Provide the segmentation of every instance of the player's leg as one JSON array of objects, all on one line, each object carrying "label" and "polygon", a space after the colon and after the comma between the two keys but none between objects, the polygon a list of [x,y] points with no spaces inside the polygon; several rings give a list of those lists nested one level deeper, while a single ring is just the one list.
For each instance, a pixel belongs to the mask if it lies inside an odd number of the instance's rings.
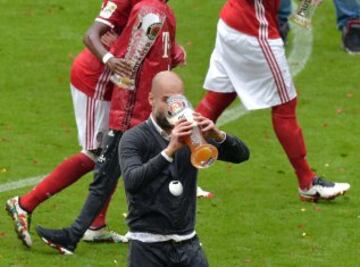
[{"label": "player's leg", "polygon": [[48,175],[35,187],[28,193],[20,197],[19,202],[20,206],[29,213],[32,213],[35,208],[44,201],[62,190],[75,182],[84,175],[89,172],[93,170],[95,165],[94,159],[95,155],[89,151],[85,151],[75,154],[68,158],[63,161]]},{"label": "player's leg", "polygon": [[237,96],[236,92],[224,93],[217,92],[211,91],[207,91],[205,95],[201,100],[197,107],[196,106],[196,111],[200,113],[204,116],[210,119],[215,122],[216,122],[219,117],[222,113],[234,100]]},{"label": "player's leg", "polygon": [[101,154],[97,159],[94,174],[94,181],[91,183],[88,196],[80,214],[73,224],[69,227],[61,230],[47,229],[38,226],[36,230],[40,236],[46,243],[62,252],[67,251],[73,253],[78,243],[86,231],[98,215],[116,186],[119,177],[121,173],[118,161],[118,147],[122,134],[123,133],[111,131],[107,134],[106,139],[105,146]]},{"label": "player's leg", "polygon": [[196,108],[196,111],[215,122],[222,113],[233,101],[237,95],[233,86],[229,78],[228,74],[224,65],[224,61],[223,57],[224,53],[224,43],[223,39],[221,35],[222,27],[221,27],[223,23],[220,20],[217,27],[217,34],[215,43],[215,47],[211,55],[208,71],[203,86],[207,90],[205,95],[200,102]]},{"label": "player's leg", "polygon": [[30,247],[32,244],[31,237],[29,231],[30,228],[31,214],[35,208],[48,198],[70,185],[79,179],[79,178],[93,169],[95,164],[93,160],[83,153],[78,153],[63,161],[47,176],[35,187],[29,192],[20,198],[17,196],[10,199],[6,202],[6,209],[14,221],[16,233],[26,246]]},{"label": "player's leg", "polygon": [[20,197],[15,197],[8,200],[5,207],[13,219],[15,224],[15,229],[19,237],[27,247],[32,245],[31,238],[29,233],[30,221],[30,216],[34,209],[44,201],[75,182],[81,177],[93,169],[95,165],[95,159],[100,150],[100,143],[90,137],[94,134],[101,133],[104,127],[99,129],[95,128],[96,119],[105,119],[105,125],[107,125],[108,109],[109,104],[105,102],[101,104],[96,108],[106,115],[100,118],[96,118],[94,114],[96,114],[95,105],[91,105],[97,101],[89,97],[71,86],[71,90],[78,132],[79,142],[83,149],[81,152],[75,154],[61,162],[56,168],[28,193]]},{"label": "player's leg", "polygon": [[219,32],[219,24],[216,38],[215,47],[213,51],[210,59],[209,68],[203,85],[206,90],[206,93],[197,106],[196,111],[215,122],[226,108],[234,101],[237,95],[233,87],[226,71],[223,65],[223,60],[222,56],[223,52],[223,44]]},{"label": "player's leg", "polygon": [[[211,55],[209,68],[206,76],[204,84],[204,88],[207,90],[205,96],[201,100],[197,106],[195,110],[213,121],[216,122],[219,117],[226,108],[233,102],[237,95],[234,89],[222,64],[222,59],[221,57],[223,48],[219,34],[217,32],[215,47]],[[212,193],[205,191],[198,185],[197,192],[197,197],[204,197],[211,198],[214,196]]]},{"label": "player's leg", "polygon": [[311,169],[306,158],[306,149],[301,129],[297,121],[295,109],[296,109],[296,98],[291,101],[272,108],[272,118],[274,130],[279,141],[282,145],[288,158],[292,165],[298,178],[300,196],[302,200],[316,201],[318,199],[332,199],[345,193],[350,187],[350,185],[346,183],[334,183],[318,177]]},{"label": "player's leg", "polygon": [[300,187],[308,187],[310,191],[300,191],[301,195],[305,195],[312,199],[317,199],[319,194],[322,198],[333,198],[349,189],[350,185],[345,183],[333,183],[324,181],[315,176],[306,160],[306,152],[301,130],[296,120],[295,110],[296,104],[295,100],[296,94],[288,67],[282,42],[280,39],[268,40],[265,36],[251,37],[232,29],[220,21],[218,25],[217,44],[217,55],[213,53],[209,70],[205,85],[207,89],[213,88],[218,92],[228,92],[235,89],[247,109],[256,109],[274,107],[273,114],[273,121],[276,134],[296,172],[300,183]]},{"label": "player's leg", "polygon": [[116,189],[116,185],[108,198],[105,203],[103,208],[92,223],[91,226],[87,229],[82,238],[83,241],[88,242],[105,242],[124,243],[128,242],[127,238],[126,237],[108,229],[106,220],[106,216],[110,202],[114,193]]},{"label": "player's leg", "polygon": [[282,145],[288,158],[292,165],[298,178],[299,187],[302,189],[306,189],[311,188],[312,180],[316,175],[311,169],[307,161],[306,156],[306,149],[302,132],[302,130],[299,125],[296,118],[296,108],[297,100],[296,98],[290,101],[272,108],[272,121],[274,130],[279,141]]},{"label": "player's leg", "polygon": [[294,98],[295,92],[285,55],[284,49],[275,42],[271,42],[265,39],[259,39],[259,43],[265,58],[268,63],[269,69],[273,77],[273,86],[269,86],[268,90],[278,93],[278,101],[274,101],[272,105],[272,120],[275,133],[295,171],[299,184],[299,191],[302,200],[332,199],[346,192],[351,186],[346,183],[336,183],[330,182],[318,177],[311,169],[306,157],[306,149],[302,131],[297,121],[296,114],[296,97]]},{"label": "player's leg", "polygon": [[[20,198],[20,205],[26,210],[31,213],[38,205],[48,198],[56,194],[76,181],[85,174],[94,169],[95,165],[95,161],[101,150],[101,137],[107,130],[109,102],[98,102],[97,100],[87,96],[82,92],[71,86],[71,91],[78,134],[79,143],[82,148],[82,151],[64,160],[30,192]],[[101,124],[100,126],[96,124]]]},{"label": "player's leg", "polygon": [[[84,235],[82,240],[89,242],[127,242],[126,238],[108,229],[106,219],[106,215],[111,198],[115,190],[114,186],[114,190],[110,193],[106,202],[105,203],[103,208],[100,212]],[[102,142],[104,143],[104,133],[108,132],[109,113],[110,103],[107,101],[97,100],[91,103],[92,107],[93,105],[94,112],[91,116],[95,120],[89,120],[93,123],[94,132],[88,139],[89,145],[93,146],[102,147],[107,144],[99,144]]]}]

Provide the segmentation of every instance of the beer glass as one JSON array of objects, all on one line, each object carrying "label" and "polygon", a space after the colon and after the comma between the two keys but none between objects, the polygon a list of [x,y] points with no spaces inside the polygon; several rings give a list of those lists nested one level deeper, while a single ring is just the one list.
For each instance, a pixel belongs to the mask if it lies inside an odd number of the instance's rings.
[{"label": "beer glass", "polygon": [[296,23],[301,26],[305,28],[310,28],[311,26],[311,21],[317,7],[321,1],[322,0],[302,0],[299,5],[295,13],[291,15],[291,19]]},{"label": "beer glass", "polygon": [[188,121],[193,123],[192,133],[188,136],[184,138],[185,143],[187,144],[191,151],[191,162],[193,166],[200,169],[210,167],[216,160],[218,156],[218,151],[216,147],[212,145],[207,143],[201,133],[200,129],[197,125],[193,118],[193,109],[191,105],[184,95],[176,95],[175,96],[171,96],[167,99],[168,107],[168,120],[170,124],[175,125],[178,120],[185,119]]}]

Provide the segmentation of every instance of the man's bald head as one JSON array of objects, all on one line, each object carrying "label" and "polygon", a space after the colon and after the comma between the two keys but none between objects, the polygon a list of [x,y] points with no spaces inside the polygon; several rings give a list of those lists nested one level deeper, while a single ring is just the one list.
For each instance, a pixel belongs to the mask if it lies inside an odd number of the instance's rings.
[{"label": "man's bald head", "polygon": [[153,78],[151,91],[149,95],[149,102],[152,107],[152,116],[163,129],[168,130],[172,128],[167,119],[168,110],[168,106],[167,99],[171,96],[184,94],[184,86],[183,82],[179,76],[175,73],[170,71],[164,71],[159,73]]},{"label": "man's bald head", "polygon": [[179,76],[175,73],[171,71],[162,71],[164,72],[160,72],[153,78],[152,83],[151,93],[153,97],[157,97],[161,95],[165,95],[182,94],[184,93],[184,86],[183,82]]}]

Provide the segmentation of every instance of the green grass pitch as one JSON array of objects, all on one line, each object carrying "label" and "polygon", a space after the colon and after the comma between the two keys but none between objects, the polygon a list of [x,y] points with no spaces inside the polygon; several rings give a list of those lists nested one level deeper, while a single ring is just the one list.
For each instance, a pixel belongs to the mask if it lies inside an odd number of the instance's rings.
[{"label": "green grass pitch", "polygon": [[[360,159],[360,57],[349,56],[340,49],[340,33],[336,30],[334,9],[332,1],[325,1],[318,9],[314,19],[314,38],[312,54],[303,71],[294,79],[299,95],[298,113],[307,144],[309,160],[318,173],[334,180],[351,182],[352,188],[347,195],[334,201],[315,204],[304,203],[299,201],[295,176],[272,130],[269,110],[253,112],[223,126],[223,130],[236,134],[246,141],[251,150],[251,160],[244,164],[236,166],[221,163],[200,173],[199,181],[204,188],[215,193],[216,197],[212,200],[199,200],[198,205],[197,230],[211,266],[218,267],[259,266],[274,267],[293,266],[340,267],[360,267],[360,181],[359,177]],[[73,58],[82,48],[82,36],[98,12],[101,1],[39,0],[34,1],[16,0],[0,0],[0,184],[48,173],[58,162],[79,150],[68,84],[70,66]],[[31,231],[34,243],[32,249],[25,249],[14,235],[12,222],[4,211],[0,212],[0,266],[126,266],[127,246],[107,244],[95,245],[80,243],[75,256],[63,258],[44,245],[34,232],[34,225],[39,224],[49,227],[60,227],[69,225],[78,213],[87,194],[87,187],[93,176],[88,175],[77,183],[39,206],[33,214],[33,225]],[[185,80],[187,94],[195,105],[203,95],[202,84],[208,65],[209,57],[213,47],[218,13],[224,0],[195,1],[187,0],[173,0],[169,2],[176,10],[178,25],[178,42],[184,45],[188,53],[188,66],[177,70]],[[121,181],[111,206],[108,218],[109,225],[115,230],[125,233],[126,227],[122,214],[127,210]],[[31,187],[0,193],[0,203],[3,207],[7,198],[27,192]]]}]

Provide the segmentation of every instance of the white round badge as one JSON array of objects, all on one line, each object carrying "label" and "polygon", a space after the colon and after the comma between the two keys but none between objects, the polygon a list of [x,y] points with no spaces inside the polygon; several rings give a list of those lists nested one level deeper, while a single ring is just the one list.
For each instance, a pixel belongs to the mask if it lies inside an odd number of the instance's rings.
[{"label": "white round badge", "polygon": [[183,192],[183,187],[180,181],[178,180],[174,180],[169,183],[169,190],[172,195],[176,196],[180,196]]}]

